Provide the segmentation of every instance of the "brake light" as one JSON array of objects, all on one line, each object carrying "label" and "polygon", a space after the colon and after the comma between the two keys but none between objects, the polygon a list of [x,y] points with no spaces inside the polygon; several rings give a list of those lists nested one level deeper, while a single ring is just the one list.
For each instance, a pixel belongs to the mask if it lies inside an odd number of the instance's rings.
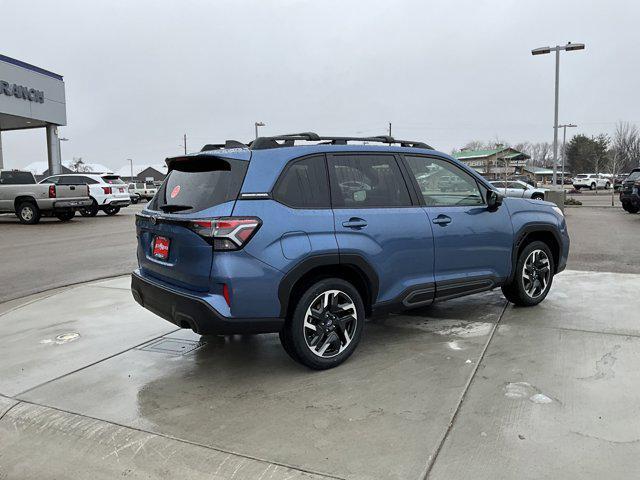
[{"label": "brake light", "polygon": [[54,186],[53,184],[49,186],[49,192],[48,190],[49,198],[56,198],[56,193],[55,184]]},{"label": "brake light", "polygon": [[188,227],[202,237],[212,240],[214,250],[220,250],[224,251],[237,250],[243,248],[257,231],[261,224],[261,219],[254,217],[225,217],[221,218],[191,220]]},{"label": "brake light", "polygon": [[112,187],[102,187],[103,190],[105,194],[112,194]]}]

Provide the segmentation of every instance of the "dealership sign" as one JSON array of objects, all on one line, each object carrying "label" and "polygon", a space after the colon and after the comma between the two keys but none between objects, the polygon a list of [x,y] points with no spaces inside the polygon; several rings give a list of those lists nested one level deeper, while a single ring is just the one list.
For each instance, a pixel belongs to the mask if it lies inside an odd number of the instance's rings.
[{"label": "dealership sign", "polygon": [[5,81],[0,80],[0,93],[8,96],[12,96],[33,102],[40,103],[44,103],[44,92],[36,89],[30,88],[16,84],[11,84]]}]

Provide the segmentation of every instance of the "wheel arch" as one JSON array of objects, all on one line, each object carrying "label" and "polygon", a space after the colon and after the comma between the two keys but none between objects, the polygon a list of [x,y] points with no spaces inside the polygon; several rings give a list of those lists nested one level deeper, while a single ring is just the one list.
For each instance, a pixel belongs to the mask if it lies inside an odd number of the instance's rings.
[{"label": "wheel arch", "polygon": [[541,241],[548,245],[552,254],[554,262],[554,273],[557,273],[561,251],[561,241],[559,232],[553,226],[546,224],[531,224],[522,228],[516,237],[512,253],[512,269],[508,281],[509,283],[514,277],[518,258],[523,249],[532,242],[537,241]]},{"label": "wheel arch", "polygon": [[14,209],[17,213],[18,206],[22,203],[26,201],[26,202],[30,202],[34,204],[39,208],[36,200],[33,196],[27,195],[20,195],[14,199]]},{"label": "wheel arch", "polygon": [[319,254],[308,257],[297,264],[284,276],[279,285],[278,294],[281,308],[280,313],[282,318],[287,318],[294,306],[291,300],[301,293],[313,283],[323,278],[340,278],[349,282],[356,288],[362,297],[367,317],[371,314],[373,305],[377,299],[379,284],[377,275],[374,269],[362,256],[355,254],[339,254]]}]

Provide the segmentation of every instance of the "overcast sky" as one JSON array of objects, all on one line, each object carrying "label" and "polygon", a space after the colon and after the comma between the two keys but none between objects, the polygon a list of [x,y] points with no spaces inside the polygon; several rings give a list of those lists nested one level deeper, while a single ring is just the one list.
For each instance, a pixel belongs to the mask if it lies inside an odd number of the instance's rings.
[{"label": "overcast sky", "polygon": [[[65,76],[68,122],[60,135],[71,139],[62,145],[64,161],[77,157],[118,169],[131,157],[138,163],[157,163],[181,150],[182,136],[186,132],[189,152],[197,150],[204,144],[231,138],[246,141],[252,138],[254,121],[265,121],[262,133],[273,134],[312,130],[324,134],[382,135],[392,120],[394,136],[425,141],[446,152],[471,140],[552,141],[554,68],[553,55],[531,57],[531,48],[568,42],[586,42],[587,50],[561,54],[560,121],[578,123],[577,133],[611,132],[619,119],[640,124],[639,1],[483,1],[265,0],[243,1],[28,1],[0,0],[0,53],[46,68]],[[45,130],[3,133],[5,165],[10,168],[46,159]]]}]

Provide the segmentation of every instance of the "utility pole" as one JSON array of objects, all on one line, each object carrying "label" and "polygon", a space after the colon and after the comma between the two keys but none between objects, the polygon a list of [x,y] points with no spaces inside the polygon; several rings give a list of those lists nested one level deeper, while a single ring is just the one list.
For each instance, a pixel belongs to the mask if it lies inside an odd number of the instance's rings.
[{"label": "utility pole", "polygon": [[183,136],[184,153],[186,156],[187,152],[187,137],[186,132]]},{"label": "utility pole", "polygon": [[388,125],[388,133],[389,137],[392,137],[392,122],[389,122]]},{"label": "utility pole", "polygon": [[259,135],[258,128],[267,125],[263,122],[256,122],[254,123],[255,131],[255,138],[257,139]]},{"label": "utility pole", "polygon": [[130,181],[133,182],[134,182],[133,169],[133,160],[131,159],[127,159],[130,164]]}]

